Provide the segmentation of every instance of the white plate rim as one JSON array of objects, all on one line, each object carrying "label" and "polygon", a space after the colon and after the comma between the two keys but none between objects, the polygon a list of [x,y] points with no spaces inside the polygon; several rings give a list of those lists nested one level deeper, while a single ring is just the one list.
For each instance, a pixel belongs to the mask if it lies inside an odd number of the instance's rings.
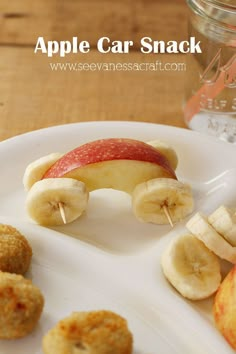
[{"label": "white plate rim", "polygon": [[[195,141],[200,142],[203,144],[215,146],[222,150],[224,155],[230,154],[231,157],[235,152],[235,146],[218,140],[217,138],[200,134],[186,129],[163,125],[160,125],[152,123],[139,122],[117,121],[110,121],[102,122],[93,121],[89,122],[85,122],[73,123],[45,128],[22,134],[8,139],[0,143],[0,158],[10,149],[11,153],[23,143],[24,144],[34,142],[35,138],[39,137],[44,142],[51,134],[56,133],[54,134],[80,129],[78,128],[89,129],[106,128],[112,130],[112,131],[118,127],[127,129],[126,135],[129,130],[134,128],[138,131],[142,131],[148,129],[150,135],[152,130],[157,131],[162,135],[174,137],[172,136],[178,135],[179,140],[184,139],[187,137],[188,141]],[[223,340],[219,339],[220,347],[226,349],[228,354],[232,352],[225,344]],[[230,167],[228,156],[225,163]],[[214,350],[214,353],[220,354],[219,350]],[[213,334],[212,337],[217,338],[217,335]],[[236,167],[236,162],[233,162],[234,167]],[[198,353],[198,349],[196,347],[196,353]]]}]

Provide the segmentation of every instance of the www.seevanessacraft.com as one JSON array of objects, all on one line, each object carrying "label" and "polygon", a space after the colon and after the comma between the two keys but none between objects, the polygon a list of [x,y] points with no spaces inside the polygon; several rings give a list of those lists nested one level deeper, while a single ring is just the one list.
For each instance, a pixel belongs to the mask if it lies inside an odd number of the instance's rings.
[{"label": "www.seevanessacraft.com", "polygon": [[155,71],[160,71],[158,72],[165,71],[186,71],[186,64],[182,62],[177,63],[175,62],[170,63],[168,62],[164,63],[160,61],[155,62],[131,63],[110,63],[112,62],[106,63],[77,63],[65,62],[49,63],[50,67],[52,71],[75,71],[79,72],[84,71]]}]

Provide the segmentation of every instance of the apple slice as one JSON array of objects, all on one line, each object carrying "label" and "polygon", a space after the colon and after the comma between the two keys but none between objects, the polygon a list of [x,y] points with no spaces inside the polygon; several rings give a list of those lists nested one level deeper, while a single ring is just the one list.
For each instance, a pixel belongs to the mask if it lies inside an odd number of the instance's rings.
[{"label": "apple slice", "polygon": [[141,183],[154,178],[172,178],[176,179],[176,175],[165,156],[151,146],[141,141],[131,139],[112,138],[108,139],[103,139],[87,143],[67,153],[55,163],[52,167],[48,169],[43,178],[54,178],[65,177],[74,178],[85,183],[89,191],[104,188],[111,188],[131,193],[137,184]]},{"label": "apple slice", "polygon": [[236,350],[236,266],[234,266],[227,275],[224,279],[219,288],[215,296],[213,310],[214,318],[216,326],[221,333],[234,350]]}]

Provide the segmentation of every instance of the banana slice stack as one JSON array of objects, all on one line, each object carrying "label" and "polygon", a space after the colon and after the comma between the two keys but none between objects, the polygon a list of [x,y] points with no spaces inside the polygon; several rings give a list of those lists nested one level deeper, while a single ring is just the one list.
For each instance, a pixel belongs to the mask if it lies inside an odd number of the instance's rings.
[{"label": "banana slice stack", "polygon": [[189,234],[182,235],[174,239],[163,253],[161,261],[162,270],[167,279],[176,289],[183,296],[191,300],[198,300],[206,298],[215,293],[221,282],[220,258],[232,263],[236,265],[236,211],[223,206],[219,206],[208,218],[198,211],[186,224]]},{"label": "banana slice stack", "polygon": [[225,207],[226,206],[220,206],[217,210],[212,213],[208,218],[201,214],[202,213],[197,213],[187,222],[186,226],[190,232],[191,232],[209,248],[213,252],[219,257],[228,261],[234,264],[236,263],[236,247],[234,246],[236,242],[236,218],[235,211]]},{"label": "banana slice stack", "polygon": [[[74,178],[44,178],[46,172],[64,155],[60,153],[52,153],[35,160],[27,166],[23,177],[23,185],[28,194],[26,200],[26,205],[27,211],[30,217],[39,224],[47,226],[60,225],[71,222],[83,214],[88,205],[89,193],[86,187],[86,181],[83,182]],[[151,179],[146,182],[137,184],[131,195],[133,212],[137,219],[144,222],[149,222],[157,224],[171,224],[171,227],[176,222],[181,220],[193,211],[193,198],[191,188],[188,184],[183,183],[173,178],[163,178],[158,178]],[[154,140],[147,143],[159,151],[168,161],[170,166],[174,171],[177,167],[178,161],[177,155],[173,148],[158,140]],[[127,178],[121,174],[120,178]]]}]

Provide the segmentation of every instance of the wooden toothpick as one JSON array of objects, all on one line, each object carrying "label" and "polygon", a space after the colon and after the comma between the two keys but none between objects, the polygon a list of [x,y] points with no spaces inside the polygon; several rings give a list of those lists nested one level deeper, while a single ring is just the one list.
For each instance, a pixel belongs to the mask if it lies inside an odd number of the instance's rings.
[{"label": "wooden toothpick", "polygon": [[163,205],[163,209],[165,214],[167,218],[169,223],[170,223],[170,224],[173,229],[174,225],[168,208],[166,205]]},{"label": "wooden toothpick", "polygon": [[63,221],[64,225],[65,224],[67,223],[65,213],[64,207],[63,203],[59,202],[58,204],[59,206],[61,217]]}]

